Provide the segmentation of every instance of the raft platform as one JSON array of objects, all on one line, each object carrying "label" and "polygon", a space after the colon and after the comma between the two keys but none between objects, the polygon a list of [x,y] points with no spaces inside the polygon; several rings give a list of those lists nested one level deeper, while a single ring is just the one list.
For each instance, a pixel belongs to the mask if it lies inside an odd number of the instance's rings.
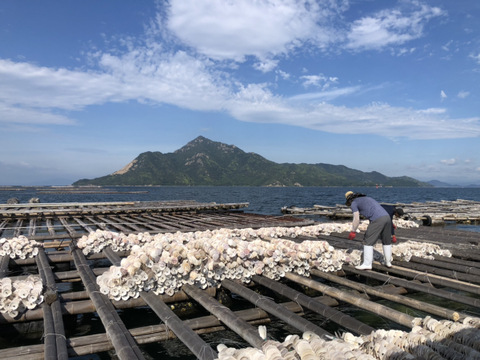
[{"label": "raft platform", "polygon": [[[403,208],[406,219],[417,220],[426,226],[437,225],[443,225],[446,223],[471,224],[480,224],[480,201],[466,200],[459,199],[452,201],[428,201],[424,203],[419,202],[409,203],[401,203],[387,204]],[[296,215],[317,215],[326,217],[335,220],[345,220],[352,219],[352,213],[350,208],[344,205],[338,204],[334,206],[314,205],[310,208],[302,208],[294,206],[288,207],[284,207],[280,210],[285,214]]]},{"label": "raft platform", "polygon": [[[312,225],[313,221],[291,216],[269,216],[243,213],[248,203],[222,204],[187,201],[169,202],[76,203],[0,205],[0,236],[8,238],[23,235],[44,243],[45,251],[41,250],[35,259],[11,259],[6,256],[0,257],[0,278],[21,279],[29,273],[41,274],[48,291],[43,305],[13,318],[0,313],[0,359],[73,359],[93,355],[115,359],[138,359],[155,358],[155,354],[149,354],[149,345],[178,339],[183,359],[214,359],[218,357],[217,346],[225,340],[225,333],[229,333],[235,340],[236,347],[262,347],[266,340],[258,336],[257,326],[266,325],[268,335],[273,326],[283,323],[290,333],[314,332],[326,340],[336,339],[340,333],[350,332],[356,335],[366,335],[375,330],[387,327],[410,331],[416,316],[432,316],[438,320],[462,321],[469,316],[480,317],[480,236],[476,233],[421,226],[413,229],[396,229],[399,243],[411,240],[438,244],[452,252],[452,257],[435,256],[435,260],[426,260],[415,256],[408,262],[394,261],[392,269],[375,262],[372,271],[360,271],[346,264],[340,272],[328,273],[312,269],[309,277],[287,272],[279,282],[257,274],[248,285],[225,279],[218,288],[201,289],[187,284],[173,296],[142,292],[138,299],[114,301],[99,292],[96,278],[127,255],[108,248],[99,253],[86,256],[75,246],[77,239],[98,229],[131,234],[144,232],[155,233],[187,232],[227,228],[302,227]],[[337,249],[362,248],[361,240],[349,241],[345,232],[327,235],[289,239],[298,242],[306,240],[324,240]],[[72,329],[86,317],[97,317],[98,330],[82,335]],[[450,346],[457,345],[454,357],[461,351],[480,352],[478,340],[463,345],[452,333],[448,339]],[[131,327],[128,316],[134,308],[144,315],[147,308],[150,315],[144,317],[144,325]],[[446,346],[432,340],[428,345],[429,351],[450,358],[439,349]],[[471,329],[468,338],[480,339],[480,329]],[[352,307],[371,316],[351,317]],[[25,334],[37,327],[41,335],[32,339]],[[425,348],[418,346],[409,350],[412,354]],[[193,307],[199,310],[190,314],[184,310]],[[418,294],[423,295],[423,300],[414,300]],[[65,284],[69,284],[68,291],[61,291]]]}]

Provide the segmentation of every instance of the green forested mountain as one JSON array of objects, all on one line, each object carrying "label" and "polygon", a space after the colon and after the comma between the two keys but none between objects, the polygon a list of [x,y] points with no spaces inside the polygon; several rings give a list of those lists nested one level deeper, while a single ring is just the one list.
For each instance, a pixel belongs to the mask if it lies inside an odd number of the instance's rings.
[{"label": "green forested mountain", "polygon": [[210,185],[215,186],[224,185],[263,186],[372,186],[379,184],[385,186],[430,186],[421,182],[409,177],[388,177],[377,172],[364,172],[346,167],[341,165],[276,163],[268,160],[257,154],[245,152],[235,146],[212,141],[204,137],[200,136],[173,153],[149,152],[143,153],[122,169],[112,174],[93,179],[80,179],[72,185]]}]

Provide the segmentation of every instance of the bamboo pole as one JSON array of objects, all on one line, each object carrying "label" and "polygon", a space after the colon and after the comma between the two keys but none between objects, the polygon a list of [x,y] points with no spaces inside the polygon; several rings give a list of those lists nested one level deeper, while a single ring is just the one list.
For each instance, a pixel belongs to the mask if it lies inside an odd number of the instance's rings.
[{"label": "bamboo pole", "polygon": [[451,262],[443,261],[437,260],[439,259],[434,260],[426,259],[415,256],[411,256],[410,262],[412,262],[426,265],[433,266],[441,268],[473,275],[478,276],[480,275],[480,268],[478,268],[479,264],[478,263],[474,266],[467,266],[460,264]]},{"label": "bamboo pole", "polygon": [[[68,350],[70,356],[79,356],[91,354],[98,352],[112,350],[113,347],[106,334],[103,333],[78,337],[73,337],[68,340]],[[144,344],[171,339],[176,337],[164,323],[159,325],[153,325],[136,328],[129,330],[139,344]],[[0,358],[8,359],[31,360],[43,359],[43,345],[30,345],[5,349],[0,349]],[[228,329],[213,315],[209,315],[203,317],[185,320],[184,323],[198,334],[202,334],[221,331]],[[268,313],[261,309],[256,308],[235,311],[234,314],[252,325],[264,324],[272,321]],[[289,302],[283,304],[287,309],[297,314],[302,314],[302,308],[294,302]],[[332,304],[331,299],[322,296],[314,299]]]},{"label": "bamboo pole", "polygon": [[332,339],[333,337],[330,333],[316,325],[297,315],[286,309],[280,304],[278,304],[271,300],[254,292],[239,284],[225,278],[221,283],[223,287],[233,292],[246,299],[255,305],[261,308],[303,332],[311,331],[325,339]]},{"label": "bamboo pole", "polygon": [[400,266],[392,266],[392,268],[387,268],[381,265],[374,264],[373,262],[372,266],[374,270],[388,271],[388,273],[396,274],[402,276],[430,283],[436,285],[444,286],[463,291],[469,292],[473,294],[480,295],[480,285],[472,284],[465,282],[429,273],[427,273],[411,269],[399,267]]},{"label": "bamboo pole", "polygon": [[[44,323],[52,321],[52,326],[45,325],[45,338],[46,350],[47,348],[47,341],[53,341],[53,347],[55,350],[55,359],[64,360],[68,359],[65,333],[60,302],[57,296],[57,291],[53,273],[49,265],[44,249],[40,248],[36,258],[40,275],[47,289],[45,296],[45,301],[43,305]],[[47,351],[45,354],[46,359],[49,359],[51,355],[47,356]]]},{"label": "bamboo pole", "polygon": [[201,289],[192,285],[185,284],[182,289],[192,298],[199,303],[210,312],[251,345],[257,348],[261,348],[264,341],[260,336],[256,329],[237,316],[229,309],[225,306],[204,293]]},{"label": "bamboo pole", "polygon": [[[157,296],[151,292],[141,292],[140,296],[151,308],[157,315],[193,353],[198,359],[213,360],[219,355],[207,344],[191,329],[183,323],[181,319]],[[109,247],[103,250],[112,263],[118,267],[120,264],[120,257]]]},{"label": "bamboo pole", "polygon": [[[78,301],[68,301],[63,303],[62,314],[67,315],[74,315],[87,313],[96,311],[95,307],[92,301],[90,300]],[[43,319],[43,310],[40,308],[32,310],[28,310],[16,318],[12,318],[5,314],[0,314],[0,324],[17,323],[39,320]],[[116,309],[123,309],[144,306],[148,304],[140,297],[138,298],[125,301],[112,301],[112,302]],[[159,298],[166,303],[173,303],[188,300],[188,296],[182,291],[178,291],[174,296],[163,295],[159,295]],[[322,299],[330,306],[334,306],[339,305],[331,298]],[[76,292],[74,293],[60,294],[60,297],[75,298],[76,296]],[[215,296],[216,289],[211,287],[204,290],[212,296]],[[81,292],[80,296],[83,297],[85,293]]]},{"label": "bamboo pole", "polygon": [[120,319],[113,306],[104,295],[100,293],[94,281],[95,277],[91,271],[80,249],[76,248],[72,252],[75,264],[79,273],[99,316],[114,347],[117,355],[122,360],[144,359],[137,345]]},{"label": "bamboo pole", "polygon": [[267,278],[266,277],[254,275],[251,279],[257,283],[267,287],[283,296],[295,301],[301,305],[315,312],[357,334],[362,335],[370,334],[375,329],[340,311],[331,308],[315,300],[308,296],[290,288],[280,283]]},{"label": "bamboo pole", "polygon": [[412,328],[414,318],[408,315],[387,307],[370,301],[338,289],[324,285],[316,281],[291,273],[287,273],[285,277],[292,281],[305,285],[328,295],[354,305],[360,308],[367,310],[391,320],[406,327]]},{"label": "bamboo pole", "polygon": [[7,276],[8,274],[8,269],[10,257],[8,256],[0,256],[0,279]]},{"label": "bamboo pole", "polygon": [[386,299],[398,303],[406,305],[410,307],[455,321],[463,320],[467,315],[456,312],[449,309],[420,301],[403,296],[390,294],[363,284],[357,283],[356,282],[314,269],[311,269],[311,274],[318,277],[337,283],[368,294],[374,296]]},{"label": "bamboo pole", "polygon": [[395,261],[395,264],[399,266],[415,270],[424,272],[430,274],[434,274],[453,279],[462,281],[469,282],[476,284],[480,284],[480,276],[461,273],[451,270],[441,269],[426,265],[415,263],[403,261]]},{"label": "bamboo pole", "polygon": [[480,264],[476,261],[470,261],[462,259],[458,259],[458,258],[439,255],[434,255],[435,260],[450,263],[461,265],[468,267],[480,268]]},{"label": "bamboo pole", "polygon": [[480,307],[480,299],[465,296],[441,289],[438,289],[432,286],[415,282],[384,274],[373,271],[366,272],[361,270],[357,270],[352,266],[348,265],[344,265],[344,270],[350,273],[363,276],[381,281],[385,283],[389,283],[394,285],[401,286],[405,288],[433,295],[450,300],[476,307]]}]

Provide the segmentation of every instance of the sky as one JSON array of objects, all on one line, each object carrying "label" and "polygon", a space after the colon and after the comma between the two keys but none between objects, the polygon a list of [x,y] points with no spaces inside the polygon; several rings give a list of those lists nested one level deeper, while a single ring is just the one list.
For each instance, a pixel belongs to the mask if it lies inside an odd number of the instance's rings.
[{"label": "sky", "polygon": [[278,163],[323,163],[346,166],[366,172],[377,171],[387,176],[409,176],[422,181],[437,180],[457,185],[480,184],[480,2],[468,0],[302,0],[172,0],[168,1],[68,0],[1,0],[0,8],[0,185],[68,185],[79,179],[100,177],[116,172],[145,151],[173,152],[199,136],[231,145]]}]

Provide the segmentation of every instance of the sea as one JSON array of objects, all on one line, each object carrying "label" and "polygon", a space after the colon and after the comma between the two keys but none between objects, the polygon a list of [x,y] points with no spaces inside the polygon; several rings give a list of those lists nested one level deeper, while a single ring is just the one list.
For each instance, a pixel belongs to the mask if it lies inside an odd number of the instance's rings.
[{"label": "sea", "polygon": [[[480,187],[433,187],[429,188],[407,187],[261,187],[236,186],[112,186],[114,187],[87,188],[81,193],[75,193],[71,191],[62,191],[63,187],[0,187],[0,204],[5,204],[11,198],[15,197],[22,203],[26,203],[32,198],[38,198],[40,202],[47,203],[76,202],[94,202],[192,200],[199,202],[214,202],[219,204],[234,203],[248,203],[248,207],[244,208],[245,212],[267,215],[281,215],[281,208],[293,206],[304,208],[308,208],[314,205],[334,206],[345,202],[344,194],[348,191],[360,192],[372,197],[382,203],[408,203],[446,200],[451,201],[459,199],[480,201]],[[454,227],[472,231],[480,231],[480,226],[446,224]]]},{"label": "sea", "polygon": [[[246,187],[238,186],[232,187],[186,186],[116,186],[91,189],[85,188],[83,193],[75,193],[71,191],[61,191],[62,187],[0,187],[0,204],[6,204],[9,198],[17,198],[20,203],[28,203],[31,198],[38,198],[41,203],[86,202],[160,201],[191,200],[203,203],[214,202],[218,204],[239,203],[248,203],[248,207],[244,208],[244,212],[278,216],[282,215],[281,208],[293,206],[307,208],[315,205],[334,206],[345,202],[344,194],[348,191],[360,192],[372,197],[382,203],[405,203],[463,199],[468,200],[480,201],[480,188],[450,187],[446,188],[376,187]],[[177,340],[169,340],[164,342],[142,346],[142,351],[147,359],[187,360],[196,358]],[[122,310],[122,319],[128,323],[128,327],[144,326],[146,319],[152,319],[152,324],[161,323],[148,307],[140,309]],[[379,326],[378,322],[384,322],[383,329],[396,328],[396,324],[375,315],[343,303],[340,310],[362,321]],[[205,334],[201,337],[214,348],[220,341],[231,347],[249,347],[232,331],[225,331],[220,334]],[[79,336],[89,333],[102,332],[102,326],[98,317],[86,314],[76,319],[77,324],[74,336]],[[296,331],[279,320],[268,325],[270,337],[282,341],[287,334]],[[111,351],[99,354],[79,357],[77,359],[107,360],[117,358]],[[480,232],[480,225],[445,224],[446,227],[462,230]],[[334,333],[334,328],[330,329],[321,316],[311,313],[306,318]],[[445,299],[435,298],[428,301],[445,306]],[[480,317],[478,309],[461,309]],[[420,294],[418,300],[426,300],[427,294]],[[418,313],[413,316],[426,316],[427,314]],[[0,338],[0,348],[5,345]],[[319,218],[318,221],[327,221]]]}]

